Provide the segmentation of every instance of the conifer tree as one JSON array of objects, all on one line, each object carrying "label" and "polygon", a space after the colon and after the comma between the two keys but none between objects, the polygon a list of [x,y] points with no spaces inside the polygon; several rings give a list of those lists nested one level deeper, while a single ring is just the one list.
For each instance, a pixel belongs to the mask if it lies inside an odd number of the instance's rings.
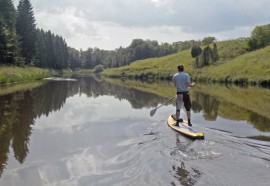
[{"label": "conifer tree", "polygon": [[0,13],[0,64],[3,64],[8,62],[9,55],[8,48],[8,28],[7,30],[6,26],[5,22],[4,22],[2,17]]},{"label": "conifer tree", "polygon": [[20,46],[19,44],[15,26],[16,20],[16,11],[14,6],[12,0],[0,0],[0,63],[11,64],[15,64],[17,65],[23,62],[20,56]]},{"label": "conifer tree", "polygon": [[15,7],[14,6],[12,0],[0,0],[0,13],[2,17],[2,18],[5,22],[8,29],[11,31],[15,30],[16,13]]},{"label": "conifer tree", "polygon": [[29,0],[20,0],[19,3],[17,10],[17,18],[16,25],[17,33],[19,36],[19,40],[21,43],[21,47],[22,47],[21,51],[21,55],[25,58],[26,64],[34,63],[36,59],[36,27],[34,15],[32,6]]},{"label": "conifer tree", "polygon": [[46,42],[45,44],[46,40],[46,35],[43,29],[37,29],[37,58],[38,60],[36,66],[43,68],[47,67],[47,57]]}]

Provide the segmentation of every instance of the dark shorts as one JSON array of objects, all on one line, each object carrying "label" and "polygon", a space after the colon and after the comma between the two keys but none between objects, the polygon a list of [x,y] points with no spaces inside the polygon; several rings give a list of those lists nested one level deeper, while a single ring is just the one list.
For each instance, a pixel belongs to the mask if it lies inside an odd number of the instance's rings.
[{"label": "dark shorts", "polygon": [[191,107],[191,103],[189,93],[177,93],[176,106],[176,110],[179,111],[180,111],[183,103],[184,103],[184,108],[185,106],[186,111],[190,111]]}]

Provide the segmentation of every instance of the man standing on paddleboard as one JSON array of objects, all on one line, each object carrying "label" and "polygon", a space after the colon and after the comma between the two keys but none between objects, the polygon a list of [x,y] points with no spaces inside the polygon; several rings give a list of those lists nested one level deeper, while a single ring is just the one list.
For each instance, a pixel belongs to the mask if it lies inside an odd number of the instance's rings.
[{"label": "man standing on paddleboard", "polygon": [[195,85],[195,83],[191,83],[190,80],[190,76],[185,72],[184,71],[184,66],[182,65],[180,65],[176,68],[178,68],[178,73],[176,73],[173,77],[173,81],[175,85],[176,89],[177,96],[176,99],[176,118],[175,118],[177,122],[176,121],[176,126],[179,126],[179,122],[181,122],[184,120],[180,119],[179,120],[181,107],[184,101],[184,106],[187,112],[188,124],[190,126],[192,126],[190,119],[191,117],[191,113],[190,111],[191,107],[191,103],[189,93],[189,87],[194,87]]}]

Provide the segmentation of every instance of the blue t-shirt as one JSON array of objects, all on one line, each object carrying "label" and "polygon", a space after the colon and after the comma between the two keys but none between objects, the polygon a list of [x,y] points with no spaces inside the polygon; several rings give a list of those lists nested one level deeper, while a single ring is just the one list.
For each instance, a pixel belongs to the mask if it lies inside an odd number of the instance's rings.
[{"label": "blue t-shirt", "polygon": [[176,86],[177,92],[181,92],[182,93],[187,92],[189,91],[188,86],[190,82],[190,78],[188,74],[184,72],[179,72],[173,76],[173,82],[174,82]]}]

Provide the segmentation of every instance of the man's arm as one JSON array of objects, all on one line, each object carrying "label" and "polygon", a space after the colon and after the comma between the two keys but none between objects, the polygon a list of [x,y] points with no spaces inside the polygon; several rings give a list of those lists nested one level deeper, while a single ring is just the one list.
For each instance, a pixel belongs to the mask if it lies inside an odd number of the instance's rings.
[{"label": "man's arm", "polygon": [[188,87],[194,87],[195,85],[195,83],[191,83],[189,75],[187,75],[187,83]]},{"label": "man's arm", "polygon": [[197,83],[188,83],[188,87],[194,87],[196,84]]}]

